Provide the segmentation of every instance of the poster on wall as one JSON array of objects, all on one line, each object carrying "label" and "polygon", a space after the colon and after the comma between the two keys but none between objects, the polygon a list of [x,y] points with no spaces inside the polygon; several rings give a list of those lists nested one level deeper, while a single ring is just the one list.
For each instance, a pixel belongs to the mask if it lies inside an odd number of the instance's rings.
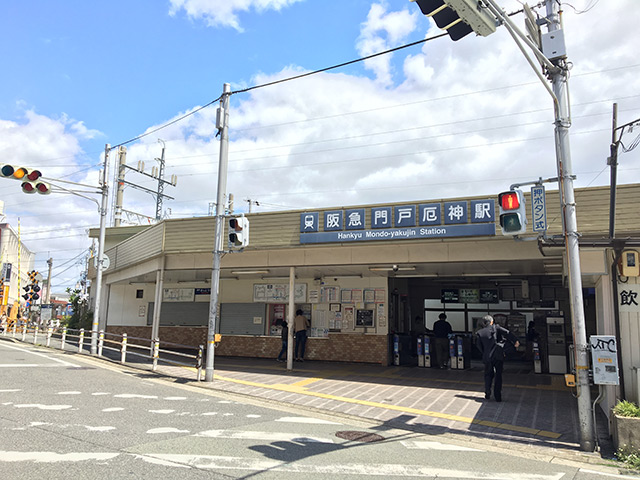
[{"label": "poster on wall", "polygon": [[374,311],[370,309],[358,309],[356,315],[356,320],[355,327],[374,327]]},{"label": "poster on wall", "polygon": [[376,316],[378,320],[378,326],[381,327],[386,327],[387,325],[387,321],[385,311],[385,304],[381,303],[377,303],[376,306]]},{"label": "poster on wall", "polygon": [[[253,301],[263,303],[287,303],[289,300],[289,284],[254,284],[253,289]],[[307,284],[295,284],[294,289],[294,301],[297,303],[306,303]]]},{"label": "poster on wall", "polygon": [[194,288],[163,288],[163,302],[185,302],[194,301],[195,297],[195,292]]},{"label": "poster on wall", "polygon": [[354,325],[354,312],[355,310],[353,306],[344,306],[343,308],[342,329],[347,330],[352,329]]},{"label": "poster on wall", "polygon": [[375,301],[375,290],[371,289],[365,289],[364,292],[364,302],[367,303],[374,303]]},{"label": "poster on wall", "polygon": [[339,298],[339,294],[340,290],[338,286],[325,286],[321,288],[321,293],[320,295],[322,303],[332,303],[337,302]]}]

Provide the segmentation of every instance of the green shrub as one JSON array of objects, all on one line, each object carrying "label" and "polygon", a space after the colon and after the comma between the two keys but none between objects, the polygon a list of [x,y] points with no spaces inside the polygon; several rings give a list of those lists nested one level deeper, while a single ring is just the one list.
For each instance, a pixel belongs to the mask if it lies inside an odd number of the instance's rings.
[{"label": "green shrub", "polygon": [[619,402],[614,408],[613,411],[615,415],[623,417],[640,417],[640,407],[634,403],[624,400]]},{"label": "green shrub", "polygon": [[616,451],[616,456],[618,460],[624,463],[627,468],[635,470],[640,470],[640,452],[636,450],[630,448],[625,445]]}]

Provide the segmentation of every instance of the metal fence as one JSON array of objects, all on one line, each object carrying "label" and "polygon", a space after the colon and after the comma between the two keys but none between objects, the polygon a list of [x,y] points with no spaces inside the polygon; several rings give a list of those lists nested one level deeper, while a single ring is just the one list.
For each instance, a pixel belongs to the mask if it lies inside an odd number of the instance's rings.
[{"label": "metal fence", "polygon": [[[196,369],[196,377],[199,382],[202,378],[203,358],[204,347],[201,345],[197,347],[168,342],[163,342],[158,338],[152,341],[148,338],[130,337],[125,333],[121,335],[105,332],[101,330],[98,337],[97,346],[97,356],[118,361],[123,364],[137,364],[149,362],[153,371],[157,370],[158,364],[192,367]],[[70,352],[85,353],[90,353],[91,331],[69,329],[65,327],[43,327],[24,324],[19,326],[14,322],[12,326],[4,328],[2,335],[18,339],[22,341]]]}]

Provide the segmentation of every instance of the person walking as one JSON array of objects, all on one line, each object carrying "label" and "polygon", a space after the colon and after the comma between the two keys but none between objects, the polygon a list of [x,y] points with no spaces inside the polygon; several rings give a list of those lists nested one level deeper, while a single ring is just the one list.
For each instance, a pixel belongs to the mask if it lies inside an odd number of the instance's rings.
[{"label": "person walking", "polygon": [[492,315],[486,315],[481,320],[480,328],[477,333],[477,345],[482,354],[484,366],[485,399],[491,399],[492,383],[494,397],[497,402],[502,402],[502,377],[504,358],[504,347],[506,342],[511,342],[517,349],[519,342],[515,336],[505,328],[499,325],[495,325]]},{"label": "person walking", "polygon": [[309,320],[303,315],[303,311],[299,308],[296,312],[296,316],[293,323],[295,336],[295,361],[304,361],[304,357],[307,337],[307,330],[310,326]]},{"label": "person walking", "polygon": [[453,332],[451,325],[446,319],[447,317],[445,313],[441,313],[439,316],[439,320],[434,323],[433,329],[433,333],[435,344],[436,361],[438,366],[442,369],[447,368],[447,364],[449,357],[449,341],[448,336]]},{"label": "person walking", "polygon": [[283,319],[284,320],[279,320],[281,328],[281,332],[282,346],[280,353],[278,354],[277,361],[280,362],[284,362],[283,355],[285,358],[287,354],[288,338],[288,326],[287,321]]}]

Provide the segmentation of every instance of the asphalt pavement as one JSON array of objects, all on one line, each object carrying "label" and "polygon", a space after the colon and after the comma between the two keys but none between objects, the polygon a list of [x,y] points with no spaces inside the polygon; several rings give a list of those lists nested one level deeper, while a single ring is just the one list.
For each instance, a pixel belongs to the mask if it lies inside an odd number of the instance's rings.
[{"label": "asphalt pavement", "polygon": [[[196,370],[192,367],[171,365],[161,361],[153,375],[165,376],[174,381],[259,399],[276,404],[287,404],[339,417],[361,418],[385,428],[397,428],[466,442],[472,447],[503,449],[538,458],[558,458],[595,465],[609,463],[613,452],[605,417],[600,411],[597,417],[598,452],[590,453],[581,451],[579,444],[579,420],[574,390],[565,386],[563,375],[534,374],[526,364],[509,362],[505,365],[502,403],[484,399],[482,363],[471,362],[471,368],[463,370],[447,370],[409,366],[385,366],[307,361],[293,363],[293,370],[287,370],[286,365],[273,359],[225,357],[215,356],[213,382],[196,381]],[[147,370],[151,367],[146,361],[128,365]],[[0,337],[6,341],[20,342],[9,337]]]}]

